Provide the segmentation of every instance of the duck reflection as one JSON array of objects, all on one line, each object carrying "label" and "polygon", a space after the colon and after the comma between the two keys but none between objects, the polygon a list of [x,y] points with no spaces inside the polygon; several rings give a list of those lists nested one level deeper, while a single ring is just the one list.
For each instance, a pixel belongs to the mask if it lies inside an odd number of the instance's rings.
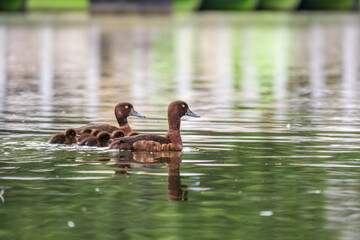
[{"label": "duck reflection", "polygon": [[188,187],[185,185],[181,185],[180,171],[180,167],[182,160],[182,152],[133,152],[125,151],[123,152],[119,152],[116,156],[116,162],[115,167],[117,167],[116,174],[132,174],[132,168],[136,167],[151,168],[159,167],[159,164],[165,164],[168,170],[168,176],[167,195],[169,201],[188,201],[188,191],[181,189]]}]

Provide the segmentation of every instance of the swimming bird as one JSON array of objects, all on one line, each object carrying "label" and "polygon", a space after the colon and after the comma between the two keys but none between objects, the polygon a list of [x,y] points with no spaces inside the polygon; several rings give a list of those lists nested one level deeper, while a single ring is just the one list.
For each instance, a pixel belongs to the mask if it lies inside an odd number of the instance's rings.
[{"label": "swimming bird", "polygon": [[110,133],[114,132],[115,130],[119,130],[123,131],[124,135],[128,136],[132,133],[132,129],[128,123],[127,118],[130,116],[134,116],[142,118],[146,117],[142,115],[141,114],[134,110],[134,108],[132,104],[127,102],[123,102],[116,105],[114,110],[117,121],[120,127],[116,127],[108,124],[93,124],[87,125],[80,127],[74,129],[78,132],[85,128],[97,129]]},{"label": "swimming bird", "polygon": [[93,129],[92,133],[90,134],[95,137],[100,133],[103,132],[99,129]]},{"label": "swimming bird", "polygon": [[111,138],[115,139],[114,138],[124,137],[124,132],[120,130],[114,130],[116,131],[112,132],[111,137]]},{"label": "swimming bird", "polygon": [[69,144],[76,143],[76,132],[73,128],[69,128],[65,130],[64,133],[61,133],[53,135],[49,141],[49,143],[54,144]]},{"label": "swimming bird", "polygon": [[194,113],[189,109],[188,104],[183,101],[178,100],[171,103],[168,107],[168,121],[169,129],[167,133],[164,137],[156,135],[148,134],[143,134],[116,139],[110,146],[111,149],[120,149],[136,151],[150,151],[154,152],[161,151],[182,151],[182,141],[180,133],[180,128],[181,118],[185,115],[198,118],[200,116]]},{"label": "swimming bird", "polygon": [[100,132],[97,137],[89,137],[82,140],[79,144],[80,145],[92,146],[103,147],[107,147],[109,143],[110,138],[110,134],[106,132]]}]

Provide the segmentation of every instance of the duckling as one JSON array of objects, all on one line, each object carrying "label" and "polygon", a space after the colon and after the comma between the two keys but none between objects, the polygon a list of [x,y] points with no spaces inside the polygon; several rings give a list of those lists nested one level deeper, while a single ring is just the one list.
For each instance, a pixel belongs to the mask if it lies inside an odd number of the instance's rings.
[{"label": "duckling", "polygon": [[69,128],[65,130],[64,133],[61,133],[53,135],[49,141],[49,143],[54,144],[69,144],[76,143],[76,132],[73,128]]},{"label": "duckling", "polygon": [[95,129],[93,130],[91,135],[95,137],[100,133],[103,132],[99,129]]},{"label": "duckling", "polygon": [[120,149],[136,151],[149,151],[153,152],[162,151],[182,151],[182,141],[180,133],[180,129],[181,117],[185,115],[198,118],[200,116],[192,112],[184,101],[175,101],[169,104],[168,111],[168,122],[169,128],[168,132],[164,137],[156,135],[148,134],[141,134],[133,136],[119,138],[114,141],[110,146],[111,149]]},{"label": "duckling", "polygon": [[78,132],[85,128],[99,129],[106,132],[111,133],[115,131],[116,130],[122,130],[125,136],[129,136],[132,132],[132,130],[129,124],[128,123],[127,118],[130,116],[134,116],[142,118],[146,117],[142,115],[136,111],[135,110],[132,104],[127,102],[123,102],[116,105],[114,110],[117,121],[120,127],[116,127],[108,124],[94,124],[82,126],[75,129]]},{"label": "duckling", "polygon": [[115,139],[114,138],[124,137],[124,132],[120,130],[114,130],[116,131],[112,132],[111,137],[111,138]]},{"label": "duckling", "polygon": [[92,146],[103,147],[107,147],[109,143],[110,138],[110,134],[106,132],[102,132],[98,134],[97,137],[89,137],[82,140],[79,144],[80,145]]},{"label": "duckling", "polygon": [[77,142],[81,142],[84,139],[90,136],[91,136],[91,134],[93,130],[90,128],[84,128],[80,133],[79,137],[78,135],[77,138]]}]

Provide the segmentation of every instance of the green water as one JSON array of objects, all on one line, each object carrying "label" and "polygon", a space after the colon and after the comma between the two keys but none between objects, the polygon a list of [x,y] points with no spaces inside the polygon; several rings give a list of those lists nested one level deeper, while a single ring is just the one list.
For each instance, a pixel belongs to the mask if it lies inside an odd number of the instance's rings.
[{"label": "green water", "polygon": [[[210,14],[181,17],[100,16],[74,15],[0,15],[0,239],[288,239],[358,239],[360,232],[360,171],[359,42],[359,15],[325,14],[245,14]],[[184,146],[183,153],[130,153],[90,147],[49,145],[47,141],[51,135],[66,128],[97,122],[116,124],[112,110],[117,102],[128,101],[147,119],[129,118],[132,128],[141,133],[165,134],[167,130],[166,109],[168,104],[175,99],[185,100],[200,119],[183,117],[181,129]]]}]

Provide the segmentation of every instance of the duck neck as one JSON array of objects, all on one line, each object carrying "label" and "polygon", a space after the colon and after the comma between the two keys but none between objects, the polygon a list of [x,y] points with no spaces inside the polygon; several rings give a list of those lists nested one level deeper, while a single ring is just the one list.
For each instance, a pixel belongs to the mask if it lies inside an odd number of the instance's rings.
[{"label": "duck neck", "polygon": [[166,136],[172,144],[173,143],[182,146],[182,141],[180,133],[180,127],[181,121],[180,117],[170,117],[169,115],[168,122],[169,128],[168,132]]},{"label": "duck neck", "polygon": [[180,130],[181,118],[179,117],[174,117],[174,116],[172,117],[168,116],[168,122],[169,128],[169,132],[180,132]]},{"label": "duck neck", "polygon": [[127,117],[122,116],[122,115],[117,112],[115,112],[116,118],[119,125],[119,128],[123,131],[125,136],[127,136],[132,132],[132,128],[131,130],[129,123],[128,125]]}]

